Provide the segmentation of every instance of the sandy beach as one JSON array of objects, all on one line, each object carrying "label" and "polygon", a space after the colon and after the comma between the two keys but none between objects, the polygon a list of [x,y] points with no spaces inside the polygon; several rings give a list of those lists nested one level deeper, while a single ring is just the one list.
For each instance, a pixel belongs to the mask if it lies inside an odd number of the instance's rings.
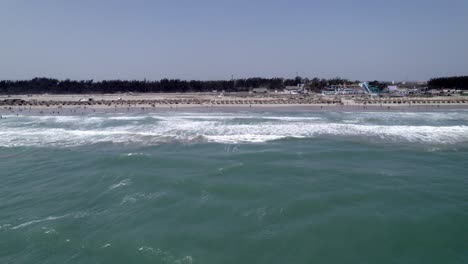
[{"label": "sandy beach", "polygon": [[142,112],[165,111],[291,111],[431,111],[457,109],[468,109],[468,98],[462,97],[366,97],[307,95],[223,95],[207,93],[160,94],[85,94],[51,95],[47,94],[35,95],[20,95],[0,96],[0,111],[1,115],[14,114],[62,114],[66,113],[79,114],[84,114],[92,112]]}]

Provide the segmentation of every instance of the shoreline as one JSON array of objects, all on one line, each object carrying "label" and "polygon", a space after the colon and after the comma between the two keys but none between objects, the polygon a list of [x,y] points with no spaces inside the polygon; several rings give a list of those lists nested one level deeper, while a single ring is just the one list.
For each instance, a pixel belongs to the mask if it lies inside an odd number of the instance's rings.
[{"label": "shoreline", "polygon": [[42,95],[24,95],[0,96],[0,115],[15,114],[73,114],[82,115],[96,112],[115,113],[140,113],[163,112],[228,112],[251,111],[256,112],[269,111],[298,111],[302,112],[313,111],[360,112],[372,111],[379,112],[415,112],[457,110],[468,110],[468,98],[464,97],[401,97],[397,98],[387,97],[369,97],[329,96],[311,95],[289,96],[285,95],[277,96],[260,95],[244,96],[223,96],[211,94],[144,94],[134,95],[122,94],[52,95],[44,94]]},{"label": "shoreline", "polygon": [[186,106],[170,107],[166,106],[148,107],[143,106],[133,107],[50,107],[38,106],[24,107],[20,106],[0,108],[0,116],[9,116],[14,115],[18,116],[37,115],[84,115],[104,113],[129,114],[157,113],[170,112],[174,113],[193,112],[207,113],[208,112],[234,113],[239,112],[398,112],[402,113],[407,112],[432,112],[455,111],[459,110],[468,111],[468,105],[428,105],[406,106],[379,106],[373,105],[369,106],[355,105],[257,105],[251,107],[243,105],[226,105],[222,106]]}]

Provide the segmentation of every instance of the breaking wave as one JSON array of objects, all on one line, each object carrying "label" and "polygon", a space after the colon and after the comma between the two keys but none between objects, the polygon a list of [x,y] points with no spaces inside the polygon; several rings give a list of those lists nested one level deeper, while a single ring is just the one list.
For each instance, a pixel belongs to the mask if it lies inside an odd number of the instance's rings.
[{"label": "breaking wave", "polygon": [[121,143],[134,143],[148,145],[171,142],[194,143],[204,142],[235,143],[264,142],[286,138],[313,138],[326,136],[349,137],[395,142],[412,142],[436,144],[454,144],[468,141],[468,113],[464,112],[457,113],[331,113],[295,114],[241,113],[236,114],[220,113],[176,113],[155,115],[119,116],[106,115],[96,116],[31,116],[9,117],[0,123],[0,146],[8,147],[17,146],[77,146],[104,142]]}]

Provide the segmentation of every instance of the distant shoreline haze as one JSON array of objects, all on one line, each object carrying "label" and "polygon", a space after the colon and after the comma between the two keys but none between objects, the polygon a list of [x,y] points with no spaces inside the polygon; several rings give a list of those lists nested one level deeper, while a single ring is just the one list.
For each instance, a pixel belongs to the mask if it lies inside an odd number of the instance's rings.
[{"label": "distant shoreline haze", "polygon": [[[50,78],[36,78],[29,80],[6,80],[0,81],[0,94],[36,94],[43,93],[62,94],[103,93],[137,92],[142,93],[189,92],[210,92],[215,91],[238,92],[247,92],[254,88],[264,87],[273,90],[280,90],[287,86],[296,86],[299,84],[305,84],[310,91],[319,92],[326,87],[337,85],[356,85],[361,81],[352,81],[347,79],[337,78],[328,79],[318,78],[303,78],[299,76],[293,79],[277,78],[266,78],[256,77],[243,79],[221,80],[210,80],[206,81],[196,80],[162,79],[158,81],[136,80],[105,80],[101,81],[85,80],[61,80]],[[433,89],[453,89],[468,90],[468,76],[461,76],[459,77],[447,77],[435,78],[428,81],[427,87]],[[391,83],[387,82],[372,81],[373,85],[382,89]]]}]

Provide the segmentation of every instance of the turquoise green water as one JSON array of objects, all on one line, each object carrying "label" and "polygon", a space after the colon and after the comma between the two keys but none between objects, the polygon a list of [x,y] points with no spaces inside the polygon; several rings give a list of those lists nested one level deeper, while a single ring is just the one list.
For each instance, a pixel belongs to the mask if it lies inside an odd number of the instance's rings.
[{"label": "turquoise green water", "polygon": [[247,113],[196,113],[96,114],[85,116],[8,116],[0,122],[0,263],[468,263],[468,111],[427,113]]}]

